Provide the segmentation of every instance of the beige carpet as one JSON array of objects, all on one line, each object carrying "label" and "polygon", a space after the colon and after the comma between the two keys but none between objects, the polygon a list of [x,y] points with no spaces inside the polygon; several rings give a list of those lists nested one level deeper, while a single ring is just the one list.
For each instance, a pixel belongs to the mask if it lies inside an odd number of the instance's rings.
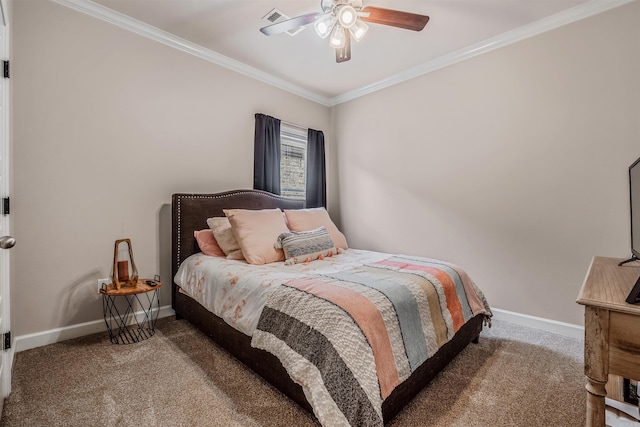
[{"label": "beige carpet", "polygon": [[[121,346],[111,344],[105,333],[89,336],[18,353],[14,361],[12,393],[5,401],[0,425],[7,426],[317,426],[315,419],[272,388],[183,320],[162,319],[158,324],[156,335],[143,343]],[[494,320],[493,328],[484,330],[478,345],[471,344],[406,408],[391,422],[391,426],[528,426],[584,426],[585,400],[581,341],[518,326]]]}]

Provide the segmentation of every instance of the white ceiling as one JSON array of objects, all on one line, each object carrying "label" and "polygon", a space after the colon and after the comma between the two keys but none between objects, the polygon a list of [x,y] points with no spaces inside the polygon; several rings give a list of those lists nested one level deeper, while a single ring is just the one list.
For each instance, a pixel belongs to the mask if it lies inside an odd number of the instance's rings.
[{"label": "white ceiling", "polygon": [[[291,17],[320,11],[320,0],[94,0],[95,3],[145,23],[227,57],[328,100],[369,87],[374,86],[410,70],[419,70],[437,62],[439,58],[450,57],[460,52],[471,53],[511,37],[522,38],[624,3],[630,0],[364,0],[364,6],[368,5],[428,15],[430,20],[422,33],[370,23],[370,31],[360,43],[352,43],[352,60],[340,64],[336,63],[334,50],[328,46],[328,40],[319,38],[311,25],[295,36],[284,34],[268,37],[258,30],[269,23],[261,19],[274,7]],[[65,4],[88,0],[55,0]]]}]

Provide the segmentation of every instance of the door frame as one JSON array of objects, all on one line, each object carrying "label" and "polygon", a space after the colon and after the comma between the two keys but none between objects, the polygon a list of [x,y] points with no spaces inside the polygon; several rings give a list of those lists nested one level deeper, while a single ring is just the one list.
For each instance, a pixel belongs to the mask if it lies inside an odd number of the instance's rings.
[{"label": "door frame", "polygon": [[[9,79],[0,75],[0,134],[0,173],[2,177],[0,181],[0,194],[2,198],[10,196],[10,128],[10,86]],[[0,332],[0,339],[4,341],[4,333],[10,331],[10,250],[0,250],[0,288],[2,320],[2,328]],[[0,412],[4,402],[4,398],[8,396],[11,390],[11,374],[14,352],[13,340],[10,340],[8,350],[0,351],[2,360],[2,369],[0,375]],[[9,12],[7,0],[0,0],[0,44],[0,61],[10,61],[10,41]],[[10,234],[10,222],[9,215],[0,214],[0,228],[5,236]],[[4,342],[0,342],[0,348],[4,348]]]}]

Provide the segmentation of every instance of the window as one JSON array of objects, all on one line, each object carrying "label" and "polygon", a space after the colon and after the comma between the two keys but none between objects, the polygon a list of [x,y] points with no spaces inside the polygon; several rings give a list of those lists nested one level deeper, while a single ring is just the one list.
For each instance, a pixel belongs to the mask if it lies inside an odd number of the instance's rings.
[{"label": "window", "polygon": [[326,206],[326,166],[324,148],[325,144],[323,131],[309,129],[287,123],[282,123],[279,119],[259,113],[255,117],[254,164],[254,189],[265,191],[305,201],[305,206],[310,208]]},{"label": "window", "polygon": [[307,149],[307,129],[296,126],[291,124],[281,123],[280,137],[281,143],[280,166],[280,194],[286,197],[304,200],[306,200],[306,179]]}]

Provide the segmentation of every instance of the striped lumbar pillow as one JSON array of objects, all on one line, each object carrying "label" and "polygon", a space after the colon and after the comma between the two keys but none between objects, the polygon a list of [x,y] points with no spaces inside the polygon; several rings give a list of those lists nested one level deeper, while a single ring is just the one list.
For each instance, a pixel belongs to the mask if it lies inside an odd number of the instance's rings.
[{"label": "striped lumbar pillow", "polygon": [[314,230],[294,232],[292,231],[281,233],[278,238],[275,244],[275,248],[282,248],[286,259],[285,264],[290,265],[303,262],[309,262],[318,259],[322,259],[327,256],[332,256],[340,252],[336,247],[326,227],[322,226]]}]

